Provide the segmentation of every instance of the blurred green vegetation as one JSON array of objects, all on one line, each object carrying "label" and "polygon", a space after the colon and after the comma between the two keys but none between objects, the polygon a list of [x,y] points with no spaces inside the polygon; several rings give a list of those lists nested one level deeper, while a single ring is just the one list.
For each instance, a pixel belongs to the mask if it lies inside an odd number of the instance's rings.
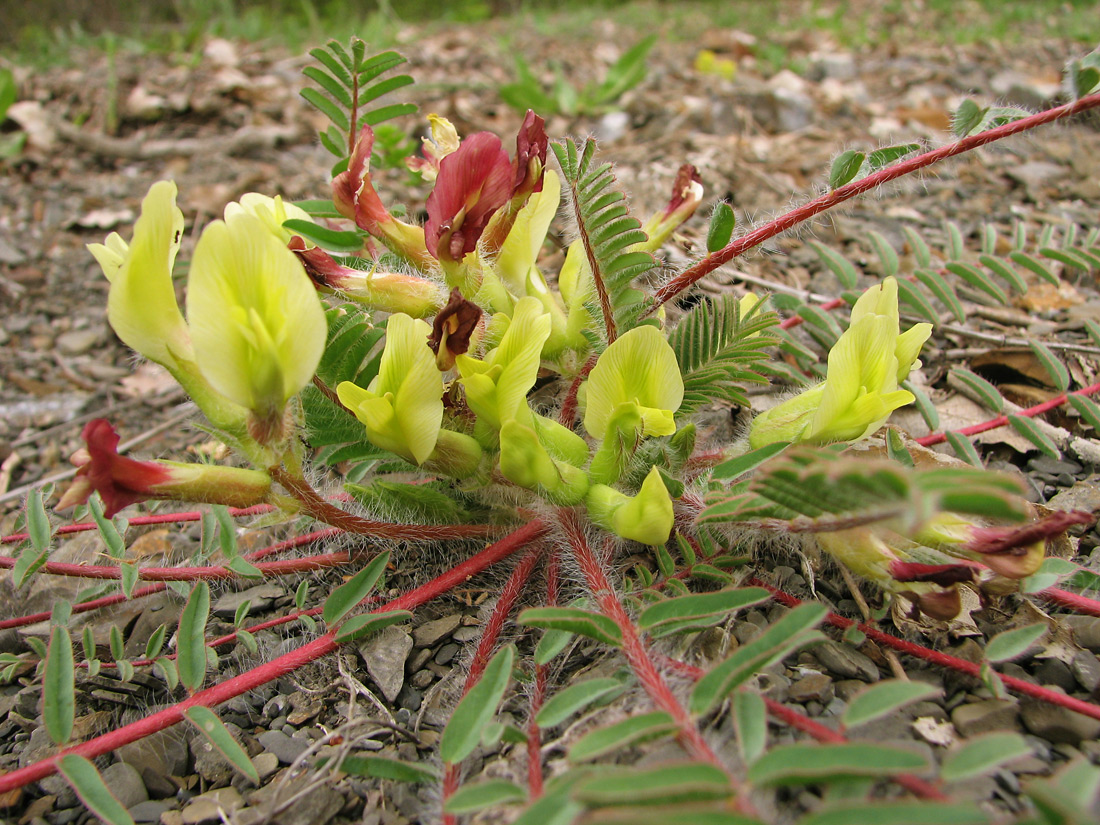
[{"label": "blurred green vegetation", "polygon": [[[1011,43],[1024,36],[1067,38],[1091,47],[1100,42],[1100,17],[1095,0],[788,0],[765,3],[754,0],[456,0],[446,3],[432,0],[136,0],[5,0],[0,42],[5,57],[34,66],[69,62],[77,50],[192,52],[211,36],[276,44],[298,52],[331,38],[345,40],[355,33],[379,49],[396,43],[399,32],[411,25],[440,26],[510,20],[550,36],[589,40],[597,36],[596,21],[610,20],[639,37],[656,31],[668,40],[695,41],[710,28],[736,28],[760,37],[763,62],[774,67],[789,65],[782,39],[768,40],[768,33],[823,32],[831,34],[842,46],[853,48],[886,42],[895,37],[966,43],[979,41]],[[919,27],[908,23],[919,16]]]}]

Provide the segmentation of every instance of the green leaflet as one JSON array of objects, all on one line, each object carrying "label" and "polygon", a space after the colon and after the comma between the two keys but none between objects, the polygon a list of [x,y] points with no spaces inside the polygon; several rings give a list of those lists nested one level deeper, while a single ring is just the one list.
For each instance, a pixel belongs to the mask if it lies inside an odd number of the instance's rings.
[{"label": "green leaflet", "polygon": [[184,715],[231,765],[257,785],[260,785],[260,778],[256,768],[247,754],[214,712],[205,706],[195,705],[184,711]]},{"label": "green leaflet", "polygon": [[515,648],[509,645],[500,649],[489,662],[480,679],[463,698],[455,709],[443,733],[440,743],[440,757],[445,763],[454,764],[466,758],[474,750],[481,738],[483,730],[491,720],[510,680]]},{"label": "green leaflet", "polygon": [[79,798],[99,818],[110,825],[135,825],[132,817],[108,788],[92,762],[78,755],[70,754],[58,758],[58,769],[73,788]]}]

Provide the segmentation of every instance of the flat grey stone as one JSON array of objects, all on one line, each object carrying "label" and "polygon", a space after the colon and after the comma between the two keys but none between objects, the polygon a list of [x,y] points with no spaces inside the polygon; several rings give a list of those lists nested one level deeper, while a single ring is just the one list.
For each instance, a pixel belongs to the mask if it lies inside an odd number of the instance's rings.
[{"label": "flat grey stone", "polygon": [[246,601],[250,601],[249,615],[261,612],[269,608],[274,600],[285,593],[283,588],[273,584],[262,584],[241,591],[227,593],[216,600],[211,607],[212,614],[220,618],[233,619],[239,606]]},{"label": "flat grey stone", "polygon": [[141,776],[137,769],[127,762],[117,762],[108,766],[101,771],[101,776],[113,794],[126,809],[148,800],[149,795]]},{"label": "flat grey stone", "polygon": [[1087,651],[1078,651],[1070,665],[1070,669],[1079,685],[1091,694],[1095,692],[1100,684],[1100,659],[1094,654]]},{"label": "flat grey stone", "polygon": [[278,730],[269,730],[258,735],[258,740],[268,752],[273,753],[282,764],[290,764],[309,747],[309,743],[303,740],[293,738]]},{"label": "flat grey stone", "polygon": [[105,331],[101,328],[89,328],[91,329],[73,330],[63,333],[57,337],[55,344],[58,350],[64,355],[73,356],[85,354],[90,351],[105,338]]},{"label": "flat grey stone", "polygon": [[452,633],[459,625],[462,618],[461,614],[455,613],[420,625],[413,630],[413,639],[416,647],[422,648],[431,646]]},{"label": "flat grey stone", "polygon": [[1044,701],[1032,699],[1026,699],[1021,702],[1021,718],[1026,729],[1031,733],[1053,743],[1078,745],[1082,740],[1090,740],[1100,737],[1100,721],[1060,706],[1054,705]]},{"label": "flat grey stone", "polygon": [[358,645],[358,651],[371,678],[381,691],[386,700],[392,703],[400,692],[404,682],[406,660],[413,647],[414,640],[405,630],[395,625],[391,625],[366,639]]},{"label": "flat grey stone", "polygon": [[978,702],[963,704],[952,710],[951,719],[959,733],[968,738],[981,734],[996,731],[1019,731],[1019,708],[1016,701],[991,699]]},{"label": "flat grey stone", "polygon": [[812,652],[817,661],[833,675],[849,679],[858,678],[868,681],[877,681],[879,677],[878,667],[868,657],[845,644],[828,641],[814,648]]},{"label": "flat grey stone", "polygon": [[825,705],[829,704],[834,698],[834,690],[832,678],[826,674],[820,673],[809,673],[791,684],[789,692],[789,697],[791,701],[802,703],[810,701],[815,701]]},{"label": "flat grey stone", "polygon": [[1073,631],[1074,637],[1079,645],[1095,653],[1100,653],[1100,619],[1095,617],[1080,615],[1070,615],[1060,617],[1061,621]]},{"label": "flat grey stone", "polygon": [[147,800],[130,807],[128,811],[136,823],[161,823],[161,814],[174,809],[177,803],[173,800]]}]

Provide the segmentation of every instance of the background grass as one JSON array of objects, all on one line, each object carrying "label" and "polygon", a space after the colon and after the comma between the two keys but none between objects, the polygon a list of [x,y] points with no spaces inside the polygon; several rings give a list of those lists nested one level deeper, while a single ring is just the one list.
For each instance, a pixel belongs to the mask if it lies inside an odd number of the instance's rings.
[{"label": "background grass", "polygon": [[[595,21],[609,19],[641,36],[657,29],[666,39],[695,41],[709,28],[736,28],[761,38],[764,59],[775,66],[786,64],[781,42],[769,46],[769,35],[821,31],[848,48],[880,44],[898,36],[957,42],[996,41],[1009,44],[1026,36],[1069,38],[1089,47],[1100,43],[1100,19],[1095,0],[891,0],[887,2],[824,0],[780,0],[771,4],[750,0],[480,0],[446,3],[428,0],[170,0],[150,3],[145,0],[6,0],[0,44],[8,58],[26,65],[69,63],[80,50],[192,52],[211,36],[274,44],[298,52],[331,38],[345,40],[354,33],[380,49],[393,44],[411,23],[434,27],[491,20],[530,27],[549,36],[590,39]],[[922,26],[906,24],[919,9]]]}]

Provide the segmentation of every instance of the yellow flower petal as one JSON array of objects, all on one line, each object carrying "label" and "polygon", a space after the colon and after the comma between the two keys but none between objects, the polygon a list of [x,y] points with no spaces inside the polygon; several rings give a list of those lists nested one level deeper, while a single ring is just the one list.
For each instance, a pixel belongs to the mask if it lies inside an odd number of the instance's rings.
[{"label": "yellow flower petal", "polygon": [[203,375],[218,392],[256,413],[268,414],[280,408],[311,381],[323,351],[328,330],[318,295],[298,259],[256,217],[243,212],[209,224],[197,244],[190,270],[187,308],[195,349],[195,358]]}]

